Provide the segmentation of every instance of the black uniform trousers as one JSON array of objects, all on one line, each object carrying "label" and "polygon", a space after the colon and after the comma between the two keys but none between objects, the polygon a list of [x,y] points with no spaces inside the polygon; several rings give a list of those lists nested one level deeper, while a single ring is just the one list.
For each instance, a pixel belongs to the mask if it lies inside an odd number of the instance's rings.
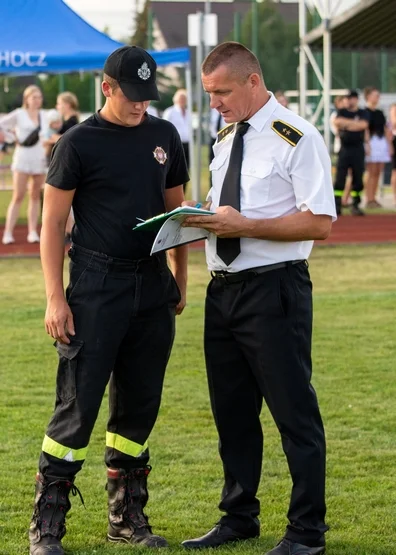
[{"label": "black uniform trousers", "polygon": [[345,186],[349,168],[352,172],[352,187],[351,194],[354,204],[356,205],[360,204],[361,199],[360,194],[363,189],[363,177],[365,169],[365,154],[364,145],[361,143],[357,145],[342,145],[338,157],[335,183],[334,185],[336,204],[341,205],[341,200]]},{"label": "black uniform trousers", "polygon": [[76,334],[69,345],[56,343],[59,359],[55,409],[47,430],[38,469],[45,475],[72,479],[81,468],[106,387],[110,379],[109,394],[110,415],[107,428],[105,461],[108,467],[128,469],[148,463],[149,453],[146,442],[156,420],[160,404],[164,375],[174,339],[175,307],[180,299],[180,292],[166,262],[165,256],[133,261],[113,258],[73,245],[70,250],[70,283],[65,293],[74,318]]},{"label": "black uniform trousers", "polygon": [[263,447],[263,434],[259,416],[264,398],[279,430],[293,482],[286,537],[307,545],[314,545],[328,528],[325,523],[325,436],[315,392],[311,384],[311,369],[312,300],[311,285],[307,263],[303,262],[257,275],[249,281],[228,284],[223,278],[213,278],[208,287],[205,318],[205,352],[211,404],[219,436],[219,448],[224,468],[225,481],[219,508],[226,513],[220,521],[239,531],[257,529],[260,504],[256,496],[261,474]]}]

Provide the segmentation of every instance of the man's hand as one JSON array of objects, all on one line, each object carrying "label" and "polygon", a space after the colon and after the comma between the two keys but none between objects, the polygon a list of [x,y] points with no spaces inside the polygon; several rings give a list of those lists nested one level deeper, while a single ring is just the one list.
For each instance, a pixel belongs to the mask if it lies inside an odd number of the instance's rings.
[{"label": "man's hand", "polygon": [[73,316],[69,306],[64,298],[55,300],[48,301],[45,317],[45,328],[47,333],[52,337],[62,343],[69,344],[70,342],[68,335],[74,336],[75,334]]},{"label": "man's hand", "polygon": [[186,293],[181,292],[181,299],[177,306],[176,307],[176,315],[180,315],[183,311],[186,305]]},{"label": "man's hand", "polygon": [[192,227],[203,228],[219,237],[224,238],[244,237],[249,220],[243,216],[235,209],[230,206],[221,206],[216,209],[216,213],[214,215],[206,216],[189,216],[182,225],[185,227]]},{"label": "man's hand", "polygon": [[[193,207],[197,207],[198,204],[201,204],[196,201],[191,200],[187,201],[183,201],[181,205],[182,207],[186,206]],[[200,209],[201,208],[205,210],[210,210],[211,202],[212,201],[208,201],[200,205]]]}]

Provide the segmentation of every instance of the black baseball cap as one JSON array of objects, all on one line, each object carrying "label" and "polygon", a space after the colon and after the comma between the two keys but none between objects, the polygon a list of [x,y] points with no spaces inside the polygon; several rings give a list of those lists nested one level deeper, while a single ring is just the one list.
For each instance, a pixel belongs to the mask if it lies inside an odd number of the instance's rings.
[{"label": "black baseball cap", "polygon": [[124,46],[119,48],[110,54],[107,59],[104,66],[104,73],[116,80],[119,84],[122,91],[128,99],[137,102],[141,102],[151,100],[159,100],[160,98],[156,83],[156,72],[157,64],[151,55],[142,48],[135,46]]},{"label": "black baseball cap", "polygon": [[346,96],[349,98],[359,98],[359,94],[357,90],[350,90]]}]

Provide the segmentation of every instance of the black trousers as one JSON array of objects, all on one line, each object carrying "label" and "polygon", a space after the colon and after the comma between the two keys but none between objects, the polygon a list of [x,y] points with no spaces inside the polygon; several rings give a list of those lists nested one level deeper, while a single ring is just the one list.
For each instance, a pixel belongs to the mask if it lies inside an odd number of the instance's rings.
[{"label": "black trousers", "polygon": [[160,404],[164,375],[174,339],[175,307],[180,299],[180,293],[164,257],[133,261],[116,259],[73,245],[70,250],[70,283],[65,294],[73,314],[76,334],[69,345],[56,343],[59,359],[55,409],[44,439],[39,468],[44,475],[72,478],[81,468],[106,387],[109,381],[109,416],[106,438],[105,462],[108,467],[128,469],[146,464],[149,458],[147,440],[156,420]]},{"label": "black trousers", "polygon": [[219,509],[226,512],[220,522],[242,531],[257,526],[260,505],[256,495],[260,480],[263,450],[263,434],[259,416],[264,398],[279,430],[293,482],[286,538],[313,546],[328,528],[325,523],[325,437],[315,392],[311,384],[311,355],[312,309],[311,283],[306,261],[255,276],[252,280],[229,284],[219,277],[211,280],[207,292],[205,322],[205,352],[211,404],[219,436],[219,447],[224,469],[225,482]]},{"label": "black trousers", "polygon": [[336,200],[337,204],[341,204],[341,198],[344,190],[349,169],[352,171],[352,187],[351,194],[354,204],[357,205],[361,202],[360,194],[363,189],[363,177],[365,169],[365,157],[364,144],[353,146],[342,146],[338,156],[336,175],[334,187]]}]

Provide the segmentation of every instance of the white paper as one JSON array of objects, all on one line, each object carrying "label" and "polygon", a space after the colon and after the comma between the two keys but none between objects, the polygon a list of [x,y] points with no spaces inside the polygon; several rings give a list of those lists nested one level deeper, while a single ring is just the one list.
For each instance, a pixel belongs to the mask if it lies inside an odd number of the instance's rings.
[{"label": "white paper", "polygon": [[179,214],[172,217],[165,221],[158,233],[154,241],[151,251],[151,255],[158,252],[180,246],[185,244],[204,239],[210,234],[207,230],[201,228],[187,227],[182,227],[183,221],[192,214]]}]

